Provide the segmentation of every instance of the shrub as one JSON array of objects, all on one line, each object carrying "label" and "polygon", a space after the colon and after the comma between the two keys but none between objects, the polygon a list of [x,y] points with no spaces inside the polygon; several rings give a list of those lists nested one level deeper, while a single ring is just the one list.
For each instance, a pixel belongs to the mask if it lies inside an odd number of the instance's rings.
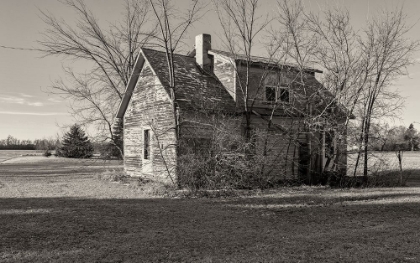
[{"label": "shrub", "polygon": [[48,157],[49,157],[53,154],[49,151],[51,150],[46,150],[43,154],[43,156]]},{"label": "shrub", "polygon": [[110,181],[117,182],[122,181],[122,182],[126,180],[126,179],[130,177],[123,171],[109,170],[107,170],[100,174],[98,174],[98,179],[106,181]]},{"label": "shrub", "polygon": [[267,161],[259,155],[251,156],[246,156],[242,154],[226,152],[215,155],[206,155],[188,154],[180,156],[178,160],[179,184],[193,191],[197,191],[201,189],[265,189],[274,187],[279,185],[290,184],[296,184],[290,180],[280,180],[278,176],[267,173],[261,173],[263,165],[267,165]]}]

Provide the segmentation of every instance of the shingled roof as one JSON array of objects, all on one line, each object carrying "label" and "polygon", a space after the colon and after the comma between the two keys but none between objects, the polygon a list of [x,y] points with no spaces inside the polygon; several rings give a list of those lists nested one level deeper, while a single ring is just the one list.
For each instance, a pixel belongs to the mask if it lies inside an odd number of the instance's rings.
[{"label": "shingled roof", "polygon": [[[300,67],[296,64],[290,63],[283,63],[285,62],[280,63],[280,64],[269,58],[256,56],[249,56],[249,58],[254,65],[269,66],[273,68],[285,67],[294,68],[298,68]],[[220,55],[231,59],[237,62],[240,61],[246,61],[248,60],[248,56],[241,54],[234,54],[230,52],[212,49],[208,51],[210,55]],[[306,67],[303,69],[307,72],[319,73],[323,73],[321,70],[309,67]],[[188,53],[188,56],[193,57],[197,54],[196,53],[195,49]]]},{"label": "shingled roof", "polygon": [[[235,102],[220,82],[214,75],[204,71],[198,66],[195,59],[191,57],[178,54],[174,54],[174,59],[175,81],[176,85],[175,94],[177,104],[182,109],[194,109],[221,110],[227,112],[234,112],[235,108]],[[150,49],[142,48],[131,77],[124,96],[117,114],[117,118],[123,118],[144,63],[147,60],[160,81],[170,95],[169,84],[169,70],[165,52]]]}]

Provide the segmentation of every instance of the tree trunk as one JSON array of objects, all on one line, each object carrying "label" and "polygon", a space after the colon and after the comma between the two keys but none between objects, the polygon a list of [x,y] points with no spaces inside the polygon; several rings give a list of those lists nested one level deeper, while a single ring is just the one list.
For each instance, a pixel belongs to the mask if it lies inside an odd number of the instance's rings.
[{"label": "tree trunk", "polygon": [[402,157],[401,150],[398,150],[397,156],[398,158],[400,171],[399,176],[399,185],[402,185],[403,183],[403,177],[402,162]]}]

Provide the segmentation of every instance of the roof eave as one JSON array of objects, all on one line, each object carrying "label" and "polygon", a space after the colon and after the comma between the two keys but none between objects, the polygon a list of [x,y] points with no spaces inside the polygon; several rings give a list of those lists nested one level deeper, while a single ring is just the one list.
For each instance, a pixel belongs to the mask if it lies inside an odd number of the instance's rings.
[{"label": "roof eave", "polygon": [[123,97],[120,103],[116,118],[123,118],[131,98],[132,94],[137,82],[145,61],[144,55],[142,50],[141,50],[137,59],[131,75]]},{"label": "roof eave", "polygon": [[[272,62],[254,61],[251,64],[261,67],[268,65],[274,68],[288,67],[291,68],[298,68],[297,65],[293,65],[285,63],[284,64],[280,64]],[[231,56],[212,50],[209,50],[208,54],[222,56],[236,62],[236,63],[241,61],[246,63],[246,59],[236,57],[231,55]],[[304,69],[303,67],[304,72],[313,73],[323,73],[323,71],[313,68],[309,67],[305,67]]]}]

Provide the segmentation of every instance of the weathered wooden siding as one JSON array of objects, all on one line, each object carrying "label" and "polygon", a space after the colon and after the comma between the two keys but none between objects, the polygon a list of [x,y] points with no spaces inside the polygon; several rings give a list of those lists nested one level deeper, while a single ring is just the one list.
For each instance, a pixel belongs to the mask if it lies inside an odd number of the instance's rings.
[{"label": "weathered wooden siding", "polygon": [[215,55],[214,58],[214,73],[225,88],[235,101],[237,100],[237,96],[235,88],[237,87],[235,85],[236,73],[234,64],[230,60],[223,57],[219,55]]},{"label": "weathered wooden siding", "polygon": [[[267,86],[278,87],[283,86],[288,88],[290,103],[277,103],[277,108],[288,108],[305,109],[309,97],[315,105],[320,102],[321,98],[312,95],[313,93],[317,93],[318,90],[323,89],[320,83],[316,79],[314,74],[305,73],[302,75],[295,71],[288,69],[277,70],[272,69],[268,69],[256,66],[251,68],[249,72],[248,101],[248,105],[254,104],[254,108],[263,108],[272,109],[274,104],[271,102],[267,102],[265,97],[266,93],[265,88]],[[244,92],[246,85],[246,66],[238,64],[236,85],[237,107],[244,109]],[[320,109],[323,110],[325,105],[323,104]],[[298,83],[302,83],[303,81],[304,85],[298,85]]]},{"label": "weathered wooden siding", "polygon": [[[299,121],[288,118],[274,117],[272,127],[268,130],[268,122],[260,117],[254,115],[251,120],[255,138],[256,140],[257,154],[264,158],[265,168],[266,175],[271,177],[275,180],[282,180],[299,179],[299,157],[300,143],[306,142],[306,136],[302,129],[303,125]],[[286,134],[283,129],[288,131]]]},{"label": "weathered wooden siding", "polygon": [[[165,168],[173,169],[175,164],[176,158],[173,146],[175,140],[174,129],[174,118],[172,104],[169,96],[157,77],[153,73],[147,62],[146,62],[140,76],[137,84],[133,92],[132,97],[124,117],[124,126],[125,168],[127,173],[132,176],[140,176],[162,181],[168,181],[169,179]],[[144,160],[144,139],[143,137],[145,129],[150,129],[151,133],[151,152],[149,160]],[[164,159],[160,156],[163,155]]]},{"label": "weathered wooden siding", "polygon": [[[305,175],[299,174],[300,152],[303,143],[307,143],[309,138],[303,129],[302,119],[298,117],[293,118],[289,118],[282,116],[274,116],[273,124],[276,125],[289,132],[285,135],[281,130],[273,128],[267,131],[267,126],[268,122],[262,118],[254,115],[251,120],[252,128],[258,135],[257,149],[261,155],[265,145],[267,153],[266,161],[267,165],[266,170],[267,175],[275,178],[284,180],[293,179],[297,179]],[[269,110],[268,115],[274,104],[265,102],[265,86],[272,86],[289,85],[296,77],[296,73],[286,69],[282,71],[276,70],[270,70],[259,67],[252,67],[249,73],[249,106],[255,98],[254,106],[254,110],[263,109]],[[246,68],[242,65],[238,65],[237,70],[230,60],[218,55],[214,56],[214,73],[224,85],[226,89],[236,101],[236,110],[240,112],[245,110],[244,105],[244,91],[246,76]],[[320,134],[314,134],[311,136],[312,158],[312,165],[311,170],[319,170],[322,165],[322,147]],[[309,86],[319,84],[311,74],[304,74]],[[291,87],[290,92],[291,103],[283,106],[293,106],[294,101],[299,94],[295,94]],[[296,104],[296,108],[303,105]]]}]

